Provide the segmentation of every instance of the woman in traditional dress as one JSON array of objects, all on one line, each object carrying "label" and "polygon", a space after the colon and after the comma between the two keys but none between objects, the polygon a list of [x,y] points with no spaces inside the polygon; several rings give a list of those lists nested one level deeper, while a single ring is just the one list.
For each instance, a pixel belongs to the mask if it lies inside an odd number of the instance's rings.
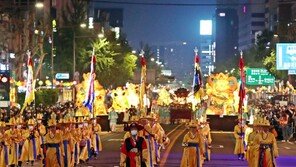
[{"label": "woman in traditional dress", "polygon": [[184,136],[182,145],[184,148],[182,159],[180,167],[201,167],[202,165],[202,161],[204,153],[203,146],[203,140],[201,135],[198,129],[199,127],[198,123],[194,121],[191,121],[189,124],[189,132]]},{"label": "woman in traditional dress", "polygon": [[263,167],[276,167],[276,165],[275,158],[279,156],[277,144],[275,137],[273,133],[269,132],[270,125],[269,121],[265,118],[261,118],[258,124],[258,126],[260,126],[262,130],[255,136],[254,143],[255,150],[254,155],[254,166]]}]

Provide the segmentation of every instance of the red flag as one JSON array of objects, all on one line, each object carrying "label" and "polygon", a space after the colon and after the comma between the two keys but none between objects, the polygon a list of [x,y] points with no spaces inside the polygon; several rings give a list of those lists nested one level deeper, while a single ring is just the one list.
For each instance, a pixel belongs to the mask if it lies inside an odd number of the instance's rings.
[{"label": "red flag", "polygon": [[146,65],[146,61],[143,55],[141,58],[141,65],[144,66]]},{"label": "red flag", "polygon": [[240,114],[242,111],[243,102],[246,94],[245,91],[245,79],[244,66],[244,62],[242,54],[239,61],[239,65],[241,76],[241,83],[239,91],[239,95],[240,99],[239,102],[239,106],[238,110]]}]

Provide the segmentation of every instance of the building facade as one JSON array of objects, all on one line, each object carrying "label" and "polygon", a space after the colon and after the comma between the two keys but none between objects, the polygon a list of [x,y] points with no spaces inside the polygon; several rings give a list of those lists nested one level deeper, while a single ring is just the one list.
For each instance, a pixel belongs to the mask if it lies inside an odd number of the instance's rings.
[{"label": "building facade", "polygon": [[237,52],[238,42],[238,19],[237,10],[233,8],[217,8],[215,12],[214,23],[215,23],[214,28],[215,33],[216,53],[216,61],[217,67],[220,71],[220,65],[225,66],[221,68],[226,67],[224,62],[233,60],[234,57]]},{"label": "building facade", "polygon": [[261,33],[265,28],[265,0],[250,1],[248,0],[240,0],[240,5],[238,5],[237,9],[239,20],[238,39],[239,37],[238,46],[238,50],[244,50],[248,49],[254,45],[255,43],[256,45],[256,39],[257,35],[260,35]]}]

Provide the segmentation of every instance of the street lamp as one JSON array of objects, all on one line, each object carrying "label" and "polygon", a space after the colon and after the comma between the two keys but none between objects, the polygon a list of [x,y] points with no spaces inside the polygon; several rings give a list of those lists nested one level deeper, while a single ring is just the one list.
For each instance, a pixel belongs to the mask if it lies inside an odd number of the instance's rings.
[{"label": "street lamp", "polygon": [[44,4],[41,2],[37,2],[35,5],[36,8],[40,8],[39,9],[44,7]]},{"label": "street lamp", "polygon": [[85,23],[81,23],[80,26],[82,28],[86,28],[86,24]]},{"label": "street lamp", "polygon": [[98,36],[98,38],[102,39],[103,37],[104,39],[104,34],[103,33],[99,33]]}]

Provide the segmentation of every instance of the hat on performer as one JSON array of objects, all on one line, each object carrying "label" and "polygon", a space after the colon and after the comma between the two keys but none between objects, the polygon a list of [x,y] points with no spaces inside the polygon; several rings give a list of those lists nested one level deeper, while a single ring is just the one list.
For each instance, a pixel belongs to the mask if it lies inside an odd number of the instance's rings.
[{"label": "hat on performer", "polygon": [[24,123],[24,122],[22,118],[23,117],[18,117],[16,120],[16,124],[19,125],[23,125]]},{"label": "hat on performer", "polygon": [[139,131],[145,128],[141,125],[135,122],[134,122],[132,123],[131,123],[129,127],[126,129],[129,131],[132,129],[137,129]]},{"label": "hat on performer", "polygon": [[16,120],[13,116],[12,118],[10,118],[8,123],[5,125],[11,126],[15,126],[16,124]]},{"label": "hat on performer", "polygon": [[48,122],[48,127],[55,127],[57,124],[56,120],[54,119],[50,119]]},{"label": "hat on performer", "polygon": [[0,121],[0,128],[5,128],[6,127],[6,123],[2,121]]},{"label": "hat on performer", "polygon": [[187,128],[198,128],[199,126],[199,122],[196,120],[192,120],[192,122],[191,120],[187,126],[189,127]]},{"label": "hat on performer", "polygon": [[35,121],[33,119],[29,119],[27,123],[29,125],[35,125]]},{"label": "hat on performer", "polygon": [[260,119],[259,117],[258,126],[263,127],[270,127],[271,126],[269,120],[265,117],[261,117]]},{"label": "hat on performer", "polygon": [[43,118],[43,114],[39,113],[37,115],[37,120],[42,120]]}]

